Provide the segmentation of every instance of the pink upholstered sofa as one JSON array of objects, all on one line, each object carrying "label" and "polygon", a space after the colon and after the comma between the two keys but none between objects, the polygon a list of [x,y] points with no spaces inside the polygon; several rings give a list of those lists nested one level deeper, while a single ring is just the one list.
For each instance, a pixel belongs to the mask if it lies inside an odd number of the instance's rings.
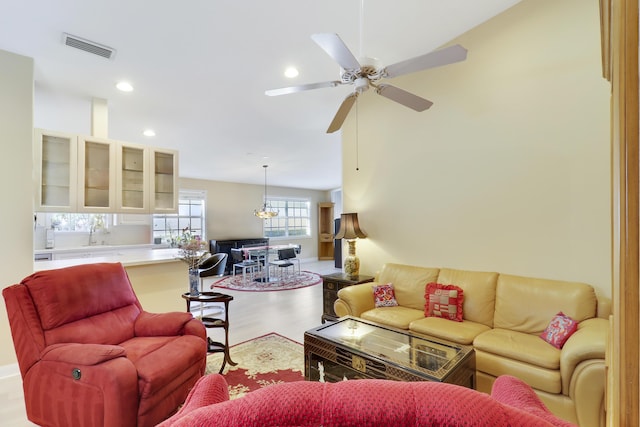
[{"label": "pink upholstered sofa", "polygon": [[159,427],[198,426],[250,427],[284,426],[367,427],[439,426],[514,427],[573,426],[551,414],[529,386],[515,377],[501,376],[495,381],[491,396],[474,390],[450,384],[431,382],[399,382],[387,380],[353,380],[336,383],[298,382],[276,384],[249,393],[241,398],[229,401],[228,388],[225,378],[217,373],[201,378],[189,395],[185,404],[177,414],[162,423]]},{"label": "pink upholstered sofa", "polygon": [[22,377],[27,415],[32,422],[45,426],[98,426],[139,427],[155,425],[174,413],[205,370],[207,349],[205,327],[186,312],[151,314],[143,311],[124,268],[118,263],[102,263],[38,272],[3,290],[14,344]]}]

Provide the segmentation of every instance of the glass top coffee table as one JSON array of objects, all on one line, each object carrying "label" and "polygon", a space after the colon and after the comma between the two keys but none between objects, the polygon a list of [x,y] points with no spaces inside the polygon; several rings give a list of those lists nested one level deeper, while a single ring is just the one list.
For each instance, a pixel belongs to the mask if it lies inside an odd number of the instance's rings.
[{"label": "glass top coffee table", "polygon": [[445,382],[475,388],[475,353],[472,347],[389,327],[354,317],[344,317],[331,324],[323,325],[305,332],[304,341],[305,363],[305,376],[306,380],[334,382],[346,379],[371,378],[388,379],[404,381],[432,381]]}]

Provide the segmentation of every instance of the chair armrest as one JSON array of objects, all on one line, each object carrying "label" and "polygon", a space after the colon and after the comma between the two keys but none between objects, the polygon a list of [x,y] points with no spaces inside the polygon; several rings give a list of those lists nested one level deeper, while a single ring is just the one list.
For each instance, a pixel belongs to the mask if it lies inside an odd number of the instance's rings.
[{"label": "chair armrest", "polygon": [[134,332],[135,336],[171,336],[184,335],[185,326],[194,319],[191,313],[181,312],[171,312],[158,314],[150,313],[143,311],[137,318],[134,325]]},{"label": "chair armrest", "polygon": [[574,427],[574,425],[558,418],[547,408],[530,386],[518,378],[508,375],[500,375],[494,382],[492,386],[491,397],[497,401],[506,405],[519,409],[536,416],[548,422],[552,425],[559,427]]},{"label": "chair armrest", "polygon": [[338,298],[334,303],[334,310],[337,316],[340,317],[347,315],[358,317],[365,311],[375,308],[375,306],[372,287],[378,284],[374,282],[368,282],[370,283],[359,284],[346,287],[338,291]]},{"label": "chair armrest", "polygon": [[118,357],[122,357],[126,356],[126,351],[123,347],[114,345],[89,344],[71,343],[65,343],[48,346],[41,354],[41,360],[45,361],[62,362],[87,366],[96,365],[101,363]]},{"label": "chair armrest", "polygon": [[199,408],[229,400],[228,384],[223,376],[217,373],[215,374],[205,375],[198,380],[188,395],[184,404],[176,414],[162,423],[157,427],[166,427],[172,425],[193,411]]},{"label": "chair armrest", "polygon": [[571,382],[574,371],[577,365],[587,360],[598,359],[604,363],[608,337],[609,323],[608,319],[596,318],[591,318],[579,323],[578,329],[567,341],[561,350],[560,361],[560,367],[562,382],[563,394],[568,395]]}]

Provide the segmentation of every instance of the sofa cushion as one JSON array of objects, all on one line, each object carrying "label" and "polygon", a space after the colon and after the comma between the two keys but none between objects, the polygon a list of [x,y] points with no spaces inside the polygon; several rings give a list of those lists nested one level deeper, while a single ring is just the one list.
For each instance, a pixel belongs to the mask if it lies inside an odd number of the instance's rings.
[{"label": "sofa cushion", "polygon": [[375,307],[390,307],[397,306],[398,304],[395,298],[394,288],[392,284],[388,283],[389,284],[379,285],[373,286],[373,294],[375,303]]},{"label": "sofa cushion", "polygon": [[544,342],[536,335],[527,334],[510,330],[498,329],[492,329],[478,335],[473,342],[474,348],[490,353],[543,368],[554,370],[559,370],[560,366],[560,351]]},{"label": "sofa cushion", "polygon": [[155,425],[163,419],[159,414],[174,411],[184,400],[186,393],[181,390],[182,385],[194,377],[202,374],[207,359],[201,355],[206,354],[206,342],[195,336],[185,335],[183,336],[148,337],[139,337],[133,338],[121,344],[126,350],[128,359],[135,365],[138,375],[139,411],[139,419],[147,422],[139,422],[139,425]]},{"label": "sofa cushion", "polygon": [[475,353],[478,384],[478,389],[487,392],[480,384],[482,376],[497,377],[504,375],[512,375],[518,377],[537,390],[553,394],[558,394],[562,392],[561,374],[559,370],[551,370],[532,365],[476,349]]},{"label": "sofa cushion", "polygon": [[400,306],[423,311],[425,306],[424,291],[426,284],[437,280],[439,269],[435,268],[428,268],[390,263],[386,263],[378,274],[377,282],[382,283],[393,283],[396,300]]},{"label": "sofa cushion", "polygon": [[462,308],[464,296],[464,291],[460,288],[454,285],[445,285],[433,282],[426,285],[425,294],[425,317],[437,317],[460,322],[462,321]]},{"label": "sofa cushion", "polygon": [[[495,309],[494,328],[505,329],[539,335],[546,327],[553,316],[560,311],[579,322],[596,316],[597,299],[593,287],[583,283],[531,278],[500,274],[498,278]],[[526,305],[526,311],[522,311]]]},{"label": "sofa cushion", "polygon": [[435,317],[429,317],[416,320],[410,323],[409,328],[412,332],[423,334],[465,345],[471,345],[474,339],[477,335],[490,329],[489,327],[483,324],[465,320],[461,322],[452,322],[448,320]]},{"label": "sofa cushion", "polygon": [[440,269],[437,281],[439,283],[454,284],[464,290],[465,297],[463,303],[463,318],[470,321],[487,325],[489,327],[493,327],[493,322],[495,303],[495,296],[498,274],[494,272],[481,272],[451,269]]},{"label": "sofa cushion", "polygon": [[[127,358],[133,363],[138,373],[140,398],[146,398],[156,393],[160,387],[164,387],[191,367],[202,362],[202,355],[206,350],[206,343],[197,336],[183,336],[159,337],[138,337],[125,341],[121,345],[126,351]],[[165,361],[172,360],[170,364]]]},{"label": "sofa cushion", "polygon": [[577,322],[570,317],[565,315],[560,311],[551,321],[540,336],[542,339],[555,347],[561,349],[570,336],[579,328]]},{"label": "sofa cushion", "polygon": [[394,307],[384,307],[376,308],[363,312],[360,317],[367,320],[405,330],[409,329],[409,325],[413,320],[424,318],[423,310],[418,310],[401,306]]}]

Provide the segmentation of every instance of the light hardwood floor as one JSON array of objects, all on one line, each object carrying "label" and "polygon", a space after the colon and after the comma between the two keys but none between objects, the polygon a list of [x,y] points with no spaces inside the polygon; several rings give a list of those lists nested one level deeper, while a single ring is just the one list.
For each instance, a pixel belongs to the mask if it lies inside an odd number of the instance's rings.
[{"label": "light hardwood floor", "polygon": [[[230,326],[230,344],[234,345],[271,332],[277,333],[302,343],[305,331],[321,324],[322,306],[322,285],[310,287],[288,291],[260,292],[245,292],[224,290],[224,292],[234,296],[229,308]],[[0,378],[0,425],[8,427],[22,427],[35,425],[27,420],[23,399],[22,382],[19,375]],[[333,261],[302,261],[301,269],[314,272],[322,275],[341,271],[334,268]],[[212,339],[218,341],[222,339],[220,331],[214,331],[209,333]],[[207,279],[205,286],[215,280]]]}]

